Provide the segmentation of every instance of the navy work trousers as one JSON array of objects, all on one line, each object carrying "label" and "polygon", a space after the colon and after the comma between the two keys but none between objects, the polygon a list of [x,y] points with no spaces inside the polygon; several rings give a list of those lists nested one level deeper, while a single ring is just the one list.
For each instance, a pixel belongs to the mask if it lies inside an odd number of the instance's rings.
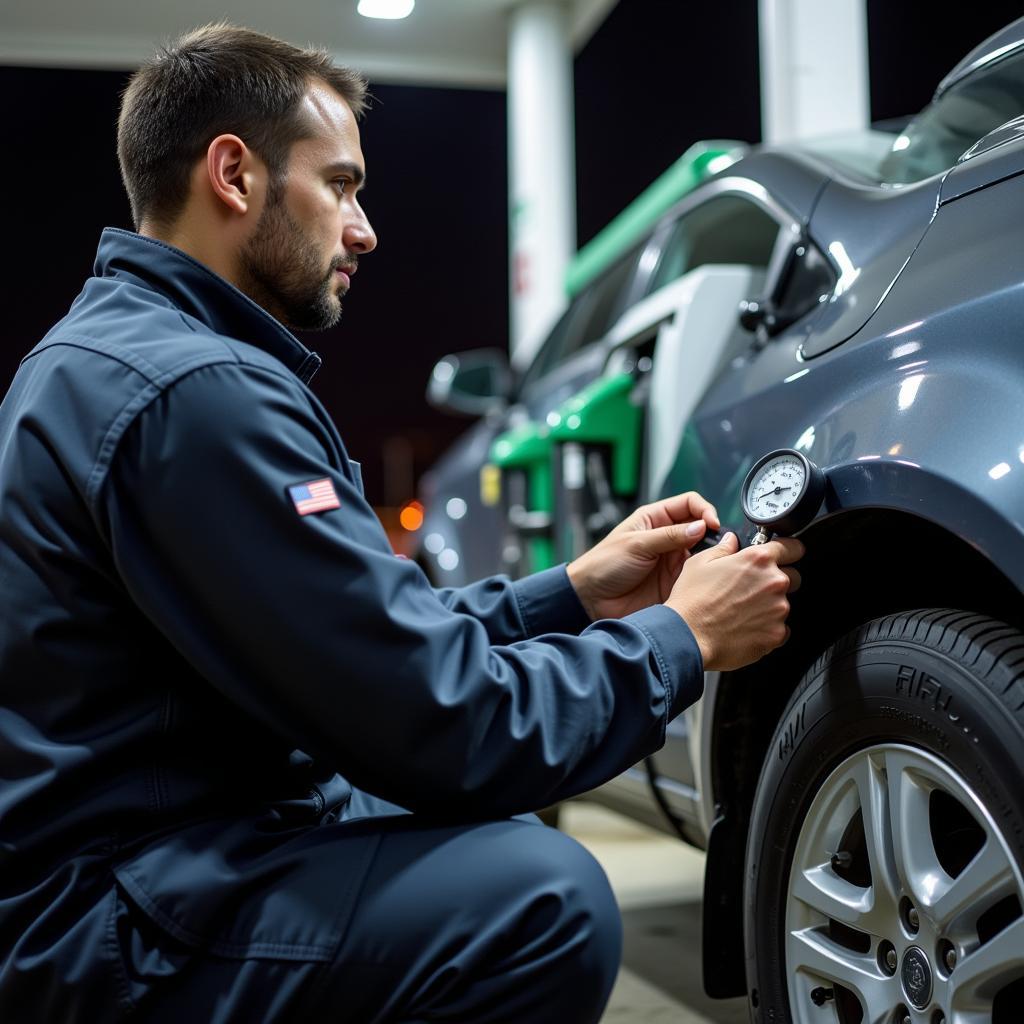
[{"label": "navy work trousers", "polygon": [[216,1024],[295,1021],[376,1024],[391,1022],[449,1021],[470,1024],[587,1024],[600,1019],[621,960],[621,919],[603,870],[578,843],[530,816],[470,825],[425,826],[416,816],[357,792],[344,819],[365,818],[364,826],[381,832],[383,838],[335,958],[329,963],[295,963],[268,958],[233,960],[189,954],[161,979],[149,968],[178,959],[135,908],[121,904],[117,922],[120,945],[133,951],[127,962],[137,1012],[132,1019],[158,1024],[200,1021]]}]

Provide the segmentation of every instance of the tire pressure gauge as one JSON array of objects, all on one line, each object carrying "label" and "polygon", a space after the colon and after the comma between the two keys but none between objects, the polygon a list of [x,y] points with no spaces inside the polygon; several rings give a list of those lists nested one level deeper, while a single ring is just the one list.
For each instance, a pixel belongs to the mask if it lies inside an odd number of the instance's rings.
[{"label": "tire pressure gauge", "polygon": [[752,467],[743,484],[742,499],[744,515],[759,528],[751,544],[764,544],[773,534],[792,535],[810,523],[820,508],[825,493],[825,477],[822,471],[802,453],[792,449],[779,449],[764,456]]}]

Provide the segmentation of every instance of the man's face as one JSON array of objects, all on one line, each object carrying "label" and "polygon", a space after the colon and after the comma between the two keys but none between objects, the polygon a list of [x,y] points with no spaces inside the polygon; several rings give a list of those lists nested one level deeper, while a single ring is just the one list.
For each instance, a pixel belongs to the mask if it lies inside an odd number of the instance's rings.
[{"label": "man's face", "polygon": [[376,237],[358,202],[357,193],[366,175],[356,121],[347,103],[324,83],[313,83],[302,102],[301,114],[313,128],[310,136],[294,143],[283,179],[270,183],[266,201],[254,231],[241,252],[242,290],[283,323],[295,329],[323,330],[336,325],[341,314],[341,298],[347,291],[359,257],[376,247]]}]

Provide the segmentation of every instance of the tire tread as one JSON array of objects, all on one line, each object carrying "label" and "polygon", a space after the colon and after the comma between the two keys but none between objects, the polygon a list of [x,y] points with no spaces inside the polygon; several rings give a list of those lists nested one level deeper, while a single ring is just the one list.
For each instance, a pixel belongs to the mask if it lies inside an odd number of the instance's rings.
[{"label": "tire tread", "polygon": [[866,623],[842,637],[820,655],[804,678],[808,683],[838,661],[863,645],[902,641],[920,643],[949,658],[963,668],[979,674],[994,696],[1017,718],[1024,709],[1024,633],[1005,622],[962,609],[938,608],[923,608],[876,619]]}]

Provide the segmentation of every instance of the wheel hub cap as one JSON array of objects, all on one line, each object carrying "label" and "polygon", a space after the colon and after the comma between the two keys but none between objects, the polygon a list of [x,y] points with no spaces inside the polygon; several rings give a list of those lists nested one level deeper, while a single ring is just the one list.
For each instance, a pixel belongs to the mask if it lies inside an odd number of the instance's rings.
[{"label": "wheel hub cap", "polygon": [[926,954],[917,946],[908,949],[904,957],[902,969],[902,981],[904,990],[908,999],[916,1009],[921,1010],[926,1008],[931,998],[932,988],[932,973]]}]

